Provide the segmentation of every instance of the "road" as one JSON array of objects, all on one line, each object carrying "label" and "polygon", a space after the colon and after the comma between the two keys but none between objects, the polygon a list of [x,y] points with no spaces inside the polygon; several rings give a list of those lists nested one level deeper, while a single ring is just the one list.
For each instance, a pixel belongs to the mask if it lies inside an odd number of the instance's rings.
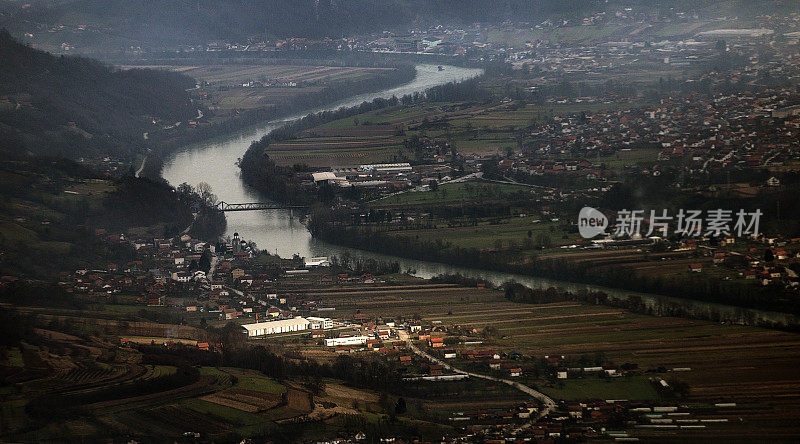
[{"label": "road", "polygon": [[211,266],[207,275],[209,282],[213,281],[213,276],[216,270],[217,265],[219,260],[218,261],[218,256],[214,253],[211,258],[210,263],[211,261]]},{"label": "road", "polygon": [[406,331],[397,329],[395,331],[400,339],[404,341],[414,353],[455,373],[468,375],[472,377],[504,383],[525,393],[540,401],[544,405],[537,417],[521,428],[524,428],[534,423],[539,419],[549,414],[555,409],[556,405],[552,398],[528,386],[516,381],[466,371],[457,368],[423,351],[416,347]]},{"label": "road", "polygon": [[145,166],[147,160],[147,156],[146,155],[143,159],[141,164],[139,168],[136,170],[135,175],[136,178],[139,178],[141,173],[143,170]]}]

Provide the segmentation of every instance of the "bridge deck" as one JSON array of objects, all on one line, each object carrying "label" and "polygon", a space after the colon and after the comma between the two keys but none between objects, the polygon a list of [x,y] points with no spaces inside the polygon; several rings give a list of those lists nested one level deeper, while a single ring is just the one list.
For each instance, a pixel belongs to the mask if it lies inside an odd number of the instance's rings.
[{"label": "bridge deck", "polygon": [[218,211],[252,211],[259,210],[282,209],[302,209],[307,208],[302,206],[292,206],[280,205],[273,203],[262,203],[258,202],[250,203],[229,203],[222,201],[217,204],[216,207]]}]

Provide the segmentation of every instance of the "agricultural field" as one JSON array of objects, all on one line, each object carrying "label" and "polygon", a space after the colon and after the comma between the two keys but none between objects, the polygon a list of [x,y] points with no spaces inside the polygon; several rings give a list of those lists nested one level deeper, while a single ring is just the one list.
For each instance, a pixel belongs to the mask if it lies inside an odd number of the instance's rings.
[{"label": "agricultural field", "polygon": [[642,148],[637,150],[624,149],[617,151],[613,154],[608,156],[601,156],[592,160],[610,170],[620,170],[638,165],[651,165],[658,157],[660,149],[654,148]]},{"label": "agricultural field", "polygon": [[[729,419],[733,423],[709,428],[709,432],[751,436],[759,430],[783,430],[782,434],[799,433],[789,421],[799,402],[796,389],[800,383],[794,350],[800,343],[800,334],[680,318],[639,315],[623,309],[577,303],[521,304],[507,301],[501,291],[418,280],[407,277],[391,284],[359,285],[319,285],[307,280],[285,288],[283,295],[301,294],[335,310],[335,318],[350,319],[358,314],[374,319],[414,319],[424,325],[440,328],[481,343],[477,345],[450,345],[453,350],[491,350],[522,353],[522,365],[530,365],[545,355],[564,355],[569,359],[602,360],[604,365],[636,364],[636,374],[612,379],[587,375],[554,382],[539,375],[524,375],[523,381],[559,400],[604,399],[631,399],[662,403],[673,402],[656,389],[654,377],[688,385],[687,396],[679,401],[699,412],[716,402],[736,402],[735,408],[704,413],[704,417]],[[318,436],[342,426],[342,418],[352,414],[370,421],[381,421],[380,393],[346,386],[340,381],[326,379],[320,393],[312,397],[297,381],[272,379],[258,372],[239,368],[202,366],[195,382],[154,393],[90,403],[91,418],[68,419],[34,434],[1,435],[5,437],[46,439],[57,437],[60,429],[88,439],[108,429],[121,436],[132,433],[140,437],[179,436],[190,430],[210,439],[227,440],[234,437],[274,433],[294,418],[307,417],[312,421],[302,436]],[[30,343],[10,350],[0,365],[1,374],[19,383],[11,390],[2,386],[3,430],[21,430],[30,425],[25,414],[28,403],[43,393],[62,393],[80,397],[141,381],[149,383],[174,376],[180,371],[175,365],[141,364],[135,350],[119,347],[115,355],[107,353],[109,344],[99,340],[91,341],[50,330],[41,330],[50,351],[65,347],[81,351],[57,357]],[[474,379],[407,387],[408,415],[398,421],[418,423],[434,433],[444,426],[415,419],[447,418],[457,412],[490,408],[507,409],[529,400],[526,396],[504,384]],[[313,341],[290,336],[269,338],[262,345],[328,362],[336,360],[337,354]],[[160,339],[158,325],[130,322],[125,328],[145,338]],[[183,325],[183,337],[197,337],[200,331]],[[452,363],[467,368],[475,363],[459,358]],[[159,329],[176,333],[179,326],[163,324]],[[656,432],[636,432],[639,437],[654,437]],[[61,318],[71,313],[64,309],[56,311]],[[96,365],[86,365],[88,356]]]},{"label": "agricultural field", "polygon": [[484,156],[519,150],[516,134],[518,130],[555,114],[598,110],[612,105],[599,104],[537,105],[531,104],[471,105],[459,103],[428,103],[407,107],[398,106],[368,112],[357,116],[336,120],[302,132],[297,139],[271,144],[266,151],[276,163],[283,165],[303,164],[320,168],[368,163],[405,161],[413,158],[414,153],[404,149],[403,141],[414,136],[434,138],[446,140],[460,154],[474,154]]},{"label": "agricultural field", "polygon": [[450,247],[473,248],[484,250],[492,250],[515,249],[521,247],[526,248],[526,253],[537,254],[543,251],[541,247],[548,248],[552,251],[558,251],[558,245],[574,243],[576,235],[557,223],[548,221],[543,222],[540,217],[532,216],[478,222],[477,225],[456,226],[444,222],[436,223],[434,227],[422,229],[406,229],[389,232],[392,235],[410,237],[425,241],[435,241],[440,240]]},{"label": "agricultural field", "polygon": [[543,392],[554,398],[571,401],[576,401],[588,399],[631,399],[647,401],[659,401],[659,396],[651,380],[644,376],[638,375],[629,377],[615,378],[588,377],[565,381],[559,386],[541,388]]},{"label": "agricultural field", "polygon": [[[131,349],[121,348],[110,354],[109,344],[99,341],[88,343],[82,338],[53,331],[41,330],[40,334],[48,340],[47,347],[52,350],[74,350],[62,356],[47,353],[40,347],[27,344],[10,350],[0,364],[0,375],[4,384],[0,389],[3,396],[0,402],[0,440],[41,440],[56,439],[64,433],[87,439],[100,436],[178,437],[188,431],[223,440],[268,431],[276,427],[275,421],[287,419],[310,413],[314,408],[311,395],[300,388],[285,385],[254,371],[231,368],[202,367],[196,380],[178,383],[175,366],[137,363],[140,355]],[[38,403],[44,397],[52,398],[59,396],[90,400],[80,404],[83,414],[77,417],[52,415],[44,428],[40,419],[31,418],[30,405]],[[176,384],[153,392],[132,392],[128,387],[162,383],[172,377]],[[113,392],[119,388],[122,392],[118,395]]]},{"label": "agricultural field", "polygon": [[727,10],[730,20],[721,21],[698,19],[689,19],[632,25],[627,23],[616,22],[612,19],[598,24],[583,25],[577,21],[567,25],[550,28],[512,29],[493,29],[485,33],[484,37],[487,42],[513,46],[519,48],[525,48],[527,43],[539,40],[549,40],[586,45],[609,41],[621,41],[634,36],[650,36],[654,38],[667,39],[694,36],[701,32],[724,28],[746,28],[754,26],[751,20],[735,17],[738,15],[726,4],[722,5],[718,3],[714,5],[714,13],[726,15],[722,10]]},{"label": "agricultural field", "polygon": [[[371,227],[378,232],[382,230],[389,236],[411,237],[423,241],[442,241],[447,247],[474,248],[484,250],[519,250],[522,258],[549,254],[565,253],[559,246],[573,244],[579,236],[574,228],[564,221],[554,220],[550,216],[541,214],[537,211],[529,212],[530,204],[539,200],[549,190],[520,184],[482,181],[445,183],[430,191],[409,191],[392,195],[369,203],[370,208],[391,211],[395,214],[424,214],[435,209],[450,208],[457,214],[459,206],[467,208],[463,216],[448,218],[422,217],[419,223],[413,222]],[[494,206],[510,206],[510,211],[517,216],[495,217],[471,217],[468,209]]]},{"label": "agricultural field", "polygon": [[323,88],[347,82],[360,81],[376,77],[390,68],[333,67],[321,66],[267,65],[208,65],[180,67],[164,66],[157,67],[178,71],[196,79],[201,86],[200,91],[209,95],[202,102],[221,115],[228,115],[235,110],[244,110],[274,106],[289,101],[302,95],[321,91]]},{"label": "agricultural field", "polygon": [[[640,315],[622,309],[568,302],[533,305],[511,303],[499,291],[438,284],[392,287],[306,290],[328,305],[336,306],[338,315],[347,317],[357,313],[386,319],[419,318],[423,325],[459,326],[461,331],[477,331],[481,350],[518,351],[527,356],[564,355],[570,358],[601,356],[604,362],[619,365],[627,363],[636,364],[642,373],[638,376],[607,379],[586,377],[555,384],[541,383],[540,389],[559,399],[583,399],[587,398],[661,400],[651,379],[655,376],[688,385],[688,397],[683,401],[693,405],[734,401],[738,406],[723,415],[736,423],[712,433],[754,435],[763,427],[771,431],[783,430],[778,436],[800,433],[796,423],[790,423],[788,418],[800,407],[800,377],[795,370],[800,363],[795,351],[800,342],[800,335],[788,332],[681,318]],[[454,399],[452,405],[442,401],[437,408],[467,408]],[[489,326],[497,331],[489,336],[480,334]],[[475,349],[461,345],[457,349]]]},{"label": "agricultural field", "polygon": [[356,80],[363,79],[390,68],[372,68],[309,66],[275,65],[208,65],[204,66],[179,68],[178,71],[214,86],[231,86],[252,81],[264,81],[275,80],[288,82],[321,83],[333,83],[344,80]]},{"label": "agricultural field", "polygon": [[504,183],[482,182],[443,183],[435,190],[415,192],[406,192],[390,196],[370,203],[373,208],[409,208],[421,206],[450,205],[455,205],[467,203],[483,203],[500,202],[510,198],[529,198],[536,195],[534,188],[523,185]]}]

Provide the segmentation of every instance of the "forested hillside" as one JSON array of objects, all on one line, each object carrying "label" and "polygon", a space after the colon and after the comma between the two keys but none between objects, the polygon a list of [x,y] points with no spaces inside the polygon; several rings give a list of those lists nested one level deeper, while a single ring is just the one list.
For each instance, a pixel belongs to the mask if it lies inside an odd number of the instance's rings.
[{"label": "forested hillside", "polygon": [[0,31],[0,138],[0,151],[73,158],[111,155],[126,158],[140,151],[144,140],[143,133],[153,126],[153,119],[174,122],[196,116],[196,108],[191,103],[185,90],[194,86],[194,79],[171,72],[138,69],[125,71],[115,70],[96,61],[84,58],[56,56],[22,45],[4,31]]},{"label": "forested hillside", "polygon": [[193,207],[206,208],[202,196],[189,186],[183,185],[177,190],[161,182],[128,176],[117,179],[106,178],[97,173],[69,160],[46,158],[16,158],[12,155],[0,159],[0,240],[0,274],[40,277],[50,276],[64,270],[73,270],[79,267],[104,267],[109,263],[125,263],[133,258],[133,253],[128,245],[118,242],[108,242],[105,236],[123,234],[161,237],[175,236],[191,224],[191,233],[199,238],[214,241],[225,229],[225,219],[221,212],[202,211],[193,219]]}]

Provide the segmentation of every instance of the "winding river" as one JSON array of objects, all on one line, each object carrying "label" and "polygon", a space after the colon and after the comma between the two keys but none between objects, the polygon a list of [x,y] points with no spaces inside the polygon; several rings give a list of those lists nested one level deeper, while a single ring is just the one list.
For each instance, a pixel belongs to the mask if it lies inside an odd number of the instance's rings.
[{"label": "winding river", "polygon": [[[765,320],[784,324],[797,321],[795,316],[779,313],[744,309],[725,305],[706,303],[612,289],[601,287],[505,273],[471,269],[437,263],[419,261],[372,253],[333,245],[314,239],[295,215],[286,210],[227,212],[227,234],[239,233],[242,238],[254,241],[258,248],[287,257],[297,254],[306,257],[341,255],[346,252],[352,257],[374,258],[398,262],[404,270],[414,270],[415,275],[426,278],[443,273],[457,273],[486,280],[498,284],[513,279],[532,288],[562,287],[569,290],[592,289],[602,290],[614,297],[626,298],[631,295],[639,295],[646,304],[654,307],[666,303],[678,303],[696,313],[715,311],[730,319],[743,323]],[[256,202],[265,200],[254,190],[249,188],[240,180],[237,162],[251,144],[282,124],[299,118],[308,113],[353,106],[380,97],[387,98],[422,92],[433,86],[474,77],[480,74],[482,70],[449,66],[441,71],[434,65],[418,65],[416,79],[404,85],[374,93],[362,94],[326,107],[309,110],[303,114],[266,122],[261,126],[187,147],[166,160],[162,176],[174,186],[184,182],[195,186],[202,181],[208,183],[220,200],[232,203]]]}]

